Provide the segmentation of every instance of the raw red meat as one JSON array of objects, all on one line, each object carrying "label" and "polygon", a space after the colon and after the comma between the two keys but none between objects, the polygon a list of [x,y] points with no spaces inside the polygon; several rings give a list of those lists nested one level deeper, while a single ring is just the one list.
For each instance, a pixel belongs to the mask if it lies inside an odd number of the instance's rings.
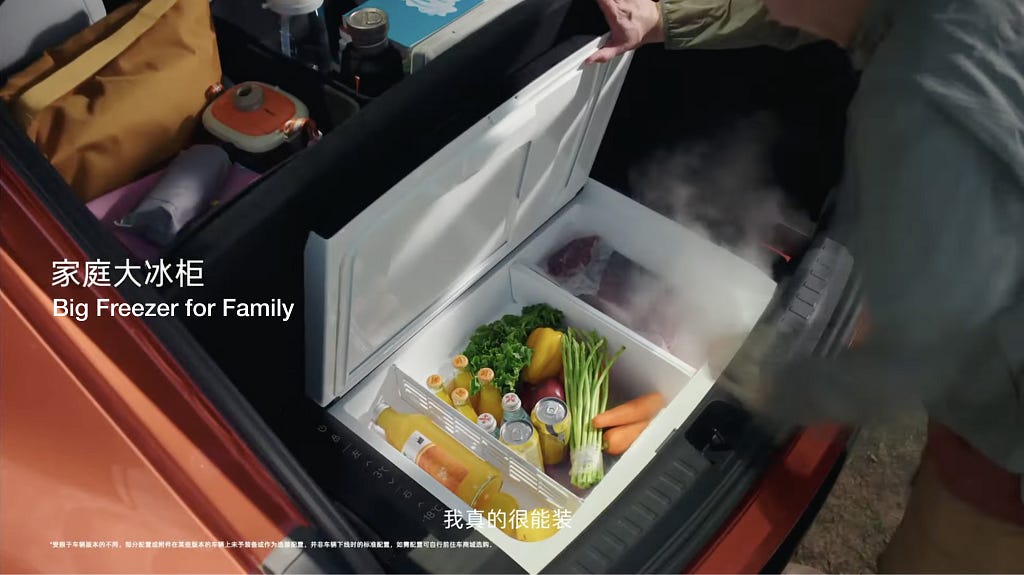
[{"label": "raw red meat", "polygon": [[[653,342],[666,349],[670,349],[674,342],[679,321],[676,308],[678,304],[674,290],[656,275],[616,251],[610,257],[602,278],[596,299],[603,304],[604,311],[615,318],[626,325],[644,334]],[[627,313],[613,314],[607,310],[623,309]]]},{"label": "raw red meat", "polygon": [[549,257],[547,264],[548,272],[556,277],[567,277],[584,271],[591,262],[594,252],[594,248],[599,244],[600,236],[587,236],[572,240]]},{"label": "raw red meat", "polygon": [[618,252],[613,252],[609,258],[607,266],[601,278],[598,295],[602,300],[624,306],[631,302],[630,285],[642,285],[653,279],[648,272]]}]

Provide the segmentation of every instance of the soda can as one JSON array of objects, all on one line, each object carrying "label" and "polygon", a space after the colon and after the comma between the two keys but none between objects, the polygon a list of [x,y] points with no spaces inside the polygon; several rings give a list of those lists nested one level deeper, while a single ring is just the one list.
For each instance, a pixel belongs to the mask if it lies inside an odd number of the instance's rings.
[{"label": "soda can", "polygon": [[535,406],[531,415],[531,421],[538,433],[544,464],[549,465],[554,465],[561,462],[564,458],[568,443],[571,424],[571,416],[565,402],[556,397],[548,397],[540,400]]},{"label": "soda can", "polygon": [[480,428],[500,441],[499,432],[496,420],[492,414],[484,412],[478,415],[477,422]]},{"label": "soda can", "polygon": [[502,424],[499,440],[532,465],[543,471],[543,460],[537,433],[530,422],[518,420]]}]

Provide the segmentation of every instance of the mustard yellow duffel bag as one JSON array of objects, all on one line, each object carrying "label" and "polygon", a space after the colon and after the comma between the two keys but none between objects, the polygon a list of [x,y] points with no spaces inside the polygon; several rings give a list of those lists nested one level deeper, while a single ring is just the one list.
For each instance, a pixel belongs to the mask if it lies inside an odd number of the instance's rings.
[{"label": "mustard yellow duffel bag", "polygon": [[59,46],[47,51],[40,59],[12,77],[0,91],[0,96],[30,137],[82,200],[86,201],[131,182],[175,155],[190,139],[206,103],[206,89],[221,80],[220,63],[208,0],[142,0],[126,4]]}]

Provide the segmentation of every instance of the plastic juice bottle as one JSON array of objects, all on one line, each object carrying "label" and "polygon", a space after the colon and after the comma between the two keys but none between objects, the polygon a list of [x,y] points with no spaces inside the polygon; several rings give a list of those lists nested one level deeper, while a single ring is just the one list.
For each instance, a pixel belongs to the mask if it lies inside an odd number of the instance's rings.
[{"label": "plastic juice bottle", "polygon": [[498,469],[481,459],[435,424],[425,415],[399,413],[383,402],[375,408],[373,416],[379,430],[386,438],[387,442],[465,502],[474,507],[500,491],[503,479]]},{"label": "plastic juice bottle", "polygon": [[477,421],[477,414],[468,401],[469,397],[468,391],[459,388],[452,391],[451,397],[454,407],[474,423]]},{"label": "plastic juice bottle", "polygon": [[449,393],[454,389],[458,387],[463,388],[470,392],[472,378],[472,374],[467,371],[468,363],[468,358],[464,355],[457,355],[451,362],[455,372],[452,378],[446,384],[446,389]]},{"label": "plastic juice bottle", "polygon": [[550,537],[557,533],[559,529],[559,521],[553,509],[546,508],[536,508],[529,511],[524,522],[517,530],[516,537],[518,540],[526,542],[534,542],[541,541]]},{"label": "plastic juice bottle", "polygon": [[499,428],[503,421],[503,417],[502,396],[499,390],[493,385],[494,374],[493,370],[489,368],[483,368],[477,372],[477,379],[480,385],[478,411],[482,413],[489,413],[494,417]]},{"label": "plastic juice bottle", "polygon": [[486,520],[513,538],[517,537],[517,524],[522,522],[516,512],[519,507],[518,501],[506,492],[500,491],[480,502],[478,509]]},{"label": "plastic juice bottle", "polygon": [[427,386],[433,394],[449,405],[454,405],[448,393],[444,388],[444,380],[440,375],[435,374],[428,377],[427,382]]}]

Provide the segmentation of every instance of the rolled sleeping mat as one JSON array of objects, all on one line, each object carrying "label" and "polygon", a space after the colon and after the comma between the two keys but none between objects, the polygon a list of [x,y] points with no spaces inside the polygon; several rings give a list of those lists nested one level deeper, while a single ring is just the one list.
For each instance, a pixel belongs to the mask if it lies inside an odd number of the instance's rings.
[{"label": "rolled sleeping mat", "polygon": [[226,151],[216,145],[195,145],[181,152],[171,163],[158,183],[133,211],[116,223],[119,227],[127,228],[161,246],[168,246],[185,225],[206,210],[222,186],[232,164]]}]

